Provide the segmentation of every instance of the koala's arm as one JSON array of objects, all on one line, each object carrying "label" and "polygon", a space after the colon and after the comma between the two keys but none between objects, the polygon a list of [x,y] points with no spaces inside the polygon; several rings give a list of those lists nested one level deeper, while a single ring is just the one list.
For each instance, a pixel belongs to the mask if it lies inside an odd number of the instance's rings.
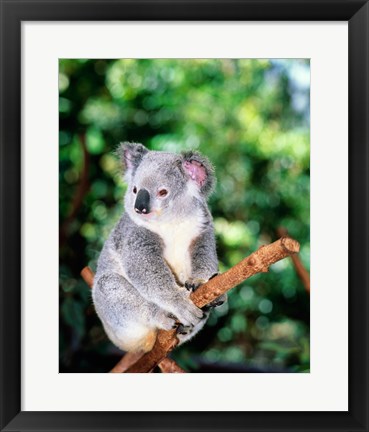
[{"label": "koala's arm", "polygon": [[192,278],[201,279],[205,281],[209,280],[210,278],[218,273],[218,261],[216,251],[216,246],[213,228],[214,227],[210,226],[195,239],[191,245],[191,254]]},{"label": "koala's arm", "polygon": [[[213,226],[211,225],[197,238],[196,238],[191,246],[191,251],[192,271],[191,280],[186,283],[192,285],[191,289],[196,289],[201,284],[207,281],[218,274],[218,263],[215,238]],[[209,304],[210,307],[215,307],[224,303],[227,299],[227,295],[224,294]]]},{"label": "koala's arm", "polygon": [[193,304],[189,297],[189,293],[185,288],[181,287],[177,284],[173,275],[163,257],[163,247],[159,236],[144,228],[138,227],[125,235],[125,242],[123,258],[123,264],[130,282],[140,293],[144,298],[157,305],[169,313],[173,315],[184,325],[196,325],[203,317],[203,312]]}]

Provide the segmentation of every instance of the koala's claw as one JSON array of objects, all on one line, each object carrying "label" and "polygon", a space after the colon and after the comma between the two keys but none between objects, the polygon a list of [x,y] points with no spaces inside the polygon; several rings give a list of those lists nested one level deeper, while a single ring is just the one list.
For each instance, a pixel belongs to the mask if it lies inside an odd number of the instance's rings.
[{"label": "koala's claw", "polygon": [[225,303],[225,300],[221,299],[217,300],[218,299],[214,300],[215,301],[211,302],[211,305],[210,303],[211,307],[216,307],[220,306]]},{"label": "koala's claw", "polygon": [[202,310],[206,312],[216,307],[218,307],[225,303],[227,300],[227,296],[228,295],[224,294],[222,295],[211,302],[202,308]]},{"label": "koala's claw", "polygon": [[184,285],[187,290],[191,292],[196,291],[199,287],[201,285],[208,281],[205,281],[207,280],[196,278],[191,278],[187,280]]},{"label": "koala's claw", "polygon": [[177,327],[177,333],[182,335],[186,335],[192,331],[193,327],[192,325],[188,326],[183,326],[185,325],[181,324]]},{"label": "koala's claw", "polygon": [[180,324],[178,320],[175,315],[174,315],[170,313],[168,313],[167,316],[170,320],[174,321],[173,325],[172,323],[172,329],[177,329]]},{"label": "koala's claw", "polygon": [[195,287],[194,284],[190,283],[192,282],[186,281],[184,286],[185,286],[186,289],[191,292],[194,291]]},{"label": "koala's claw", "polygon": [[158,311],[154,320],[153,323],[156,327],[160,329],[167,330],[176,329],[180,323],[176,316],[174,314],[165,312],[166,311]]}]

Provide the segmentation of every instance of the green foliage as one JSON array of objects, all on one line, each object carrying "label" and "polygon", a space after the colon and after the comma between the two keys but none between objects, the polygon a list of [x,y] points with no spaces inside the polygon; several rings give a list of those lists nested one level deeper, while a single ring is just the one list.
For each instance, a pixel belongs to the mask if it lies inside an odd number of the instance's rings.
[{"label": "green foliage", "polygon": [[[123,210],[122,199],[126,189],[114,150],[120,141],[141,142],[152,150],[179,151],[186,149],[197,149],[207,155],[215,165],[218,183],[210,202],[216,230],[220,270],[224,271],[260,246],[277,238],[276,229],[283,225],[301,244],[301,260],[309,270],[309,217],[310,213],[309,180],[310,142],[309,127],[309,62],[302,60],[249,60],[169,59],[145,60],[126,59],[122,60],[60,60],[59,76],[60,146],[60,321],[61,371],[99,371],[92,359],[98,354],[105,358],[115,351],[103,334],[100,323],[92,309],[89,290],[80,279],[79,272],[86,264],[94,267],[104,241]],[[230,292],[228,304],[214,311],[205,329],[191,342],[176,350],[175,357],[184,367],[199,368],[203,362],[235,362],[260,368],[289,370],[305,372],[309,369],[309,298],[288,259],[271,266],[270,273],[255,276]]]}]

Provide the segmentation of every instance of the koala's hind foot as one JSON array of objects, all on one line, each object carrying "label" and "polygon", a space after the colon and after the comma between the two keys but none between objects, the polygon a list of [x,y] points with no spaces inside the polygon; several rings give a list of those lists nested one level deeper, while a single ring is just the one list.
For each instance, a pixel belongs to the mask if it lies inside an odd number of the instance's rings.
[{"label": "koala's hind foot", "polygon": [[171,330],[179,327],[179,323],[177,319],[174,315],[163,310],[158,307],[154,314],[151,320],[151,324],[155,327],[159,329],[166,330]]}]

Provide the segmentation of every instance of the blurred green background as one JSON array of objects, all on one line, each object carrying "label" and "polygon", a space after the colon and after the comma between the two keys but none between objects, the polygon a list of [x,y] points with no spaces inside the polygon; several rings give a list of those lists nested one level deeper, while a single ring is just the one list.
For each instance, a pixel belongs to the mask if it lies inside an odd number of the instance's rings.
[{"label": "blurred green background", "polygon": [[[310,65],[308,60],[207,59],[101,60],[64,59],[59,61],[60,229],[60,372],[107,372],[120,359],[121,353],[106,337],[92,305],[90,290],[78,274],[88,264],[94,269],[104,241],[123,210],[123,198],[126,188],[114,150],[121,141],[141,142],[150,149],[180,152],[185,149],[196,149],[208,156],[215,166],[218,184],[209,202],[215,224],[220,270],[224,271],[264,244],[278,239],[276,229],[282,226],[301,243],[300,259],[309,271],[309,225],[310,203],[309,189],[310,133],[309,127]],[[290,260],[286,259],[272,266],[269,273],[254,276],[229,292],[229,302],[213,312],[204,330],[188,343],[176,349],[172,356],[185,370],[197,372],[309,372],[309,347],[310,299]]]}]

